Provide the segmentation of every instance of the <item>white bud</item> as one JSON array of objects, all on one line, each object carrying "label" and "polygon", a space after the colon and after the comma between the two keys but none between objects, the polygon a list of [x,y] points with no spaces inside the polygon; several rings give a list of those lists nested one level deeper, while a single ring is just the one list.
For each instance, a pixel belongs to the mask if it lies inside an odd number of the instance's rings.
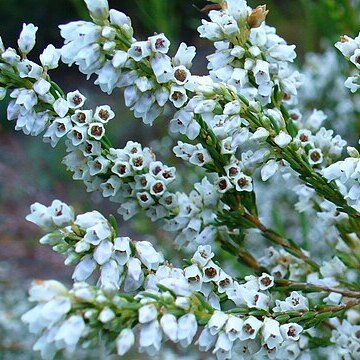
[{"label": "white bud", "polygon": [[270,160],[262,167],[261,172],[261,178],[263,181],[267,181],[270,178],[275,174],[279,167],[278,163],[274,160]]},{"label": "white bud", "polygon": [[103,323],[106,323],[114,319],[115,317],[115,313],[109,308],[107,307],[103,309],[99,315],[98,319]]},{"label": "white bud", "polygon": [[23,55],[25,55],[29,53],[33,48],[35,44],[36,38],[36,32],[39,28],[37,27],[30,23],[31,24],[23,24],[23,28],[21,32],[19,37],[18,42],[19,49]]},{"label": "white bud", "polygon": [[91,16],[95,23],[100,22],[100,23],[107,19],[109,15],[109,8],[108,1],[106,0],[84,0],[86,4]]},{"label": "white bud", "polygon": [[281,132],[274,138],[274,142],[280,147],[283,148],[285,147],[291,142],[292,138],[290,135],[283,131],[279,131]]},{"label": "white bud", "polygon": [[49,69],[54,69],[58,67],[58,65],[60,58],[60,50],[55,48],[52,44],[49,44],[44,50],[40,57],[41,64]]},{"label": "white bud", "polygon": [[64,117],[67,113],[69,109],[69,105],[67,101],[65,99],[61,98],[60,98],[56,100],[53,105],[54,110],[60,117]]},{"label": "white bud", "polygon": [[143,324],[146,323],[150,322],[156,319],[158,315],[158,311],[155,305],[153,304],[148,304],[150,305],[146,305],[141,308],[140,309],[138,313],[138,318],[139,322]]},{"label": "white bud", "polygon": [[128,352],[131,347],[134,343],[135,341],[135,337],[133,331],[130,329],[123,329],[120,333],[116,340],[117,351],[118,355],[122,356],[123,355]]}]

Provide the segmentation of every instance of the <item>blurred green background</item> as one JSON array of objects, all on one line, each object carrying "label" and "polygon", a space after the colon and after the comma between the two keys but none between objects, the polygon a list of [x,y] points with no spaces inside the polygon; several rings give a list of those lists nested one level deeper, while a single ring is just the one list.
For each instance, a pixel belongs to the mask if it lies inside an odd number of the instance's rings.
[{"label": "blurred green background", "polygon": [[[30,353],[26,333],[19,335],[18,317],[22,310],[20,302],[25,299],[25,290],[31,277],[54,278],[69,281],[70,271],[63,266],[61,257],[53,254],[50,250],[36,245],[40,235],[36,228],[24,220],[31,203],[37,201],[49,204],[53,199],[58,198],[73,204],[78,211],[86,211],[96,208],[107,214],[116,211],[116,206],[94,194],[89,196],[81,183],[72,181],[70,173],[66,172],[61,160],[65,153],[64,146],[59,145],[54,151],[39,138],[31,138],[15,131],[13,122],[6,121],[6,101],[0,103],[0,298],[0,331],[4,334],[0,340],[0,359],[37,359],[36,355]],[[270,11],[266,22],[276,27],[279,34],[290,43],[296,44],[299,64],[303,62],[305,53],[322,50],[324,43],[333,44],[343,33],[355,37],[359,31],[360,2],[356,0],[248,0],[251,7],[266,3]],[[204,15],[199,11],[207,2],[200,0],[127,0],[109,1],[111,7],[125,12],[132,18],[137,38],[147,37],[155,32],[164,32],[175,44],[184,41],[197,47],[198,55],[194,72],[201,74],[206,72],[205,56],[212,51],[212,46],[207,41],[198,38],[196,29]],[[89,18],[83,0],[0,0],[0,33],[6,46],[16,47],[16,41],[23,22],[31,22],[39,27],[37,35],[38,42],[30,58],[36,61],[43,48],[50,42],[59,48],[62,44],[57,25],[66,23],[73,20]],[[67,91],[77,88],[89,98],[88,107],[109,102],[121,116],[111,126],[109,132],[114,145],[122,146],[130,139],[142,142],[144,146],[162,135],[164,127],[160,120],[151,128],[142,125],[124,106],[120,91],[116,91],[111,98],[102,93],[73,68],[69,68],[63,65],[50,75]],[[136,233],[145,235],[150,227],[148,220],[142,219],[132,223],[132,228],[124,224],[121,229],[123,235]],[[13,297],[18,299],[19,306],[15,309]],[[162,233],[155,233],[158,237],[162,238]],[[5,293],[10,300],[5,301]]]}]

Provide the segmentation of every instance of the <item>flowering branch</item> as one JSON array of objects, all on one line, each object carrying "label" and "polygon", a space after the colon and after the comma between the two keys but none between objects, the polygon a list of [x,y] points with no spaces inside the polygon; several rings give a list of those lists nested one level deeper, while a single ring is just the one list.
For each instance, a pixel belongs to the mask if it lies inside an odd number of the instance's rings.
[{"label": "flowering branch", "polygon": [[[59,27],[65,44],[60,50],[49,45],[40,56],[40,65],[27,58],[35,43],[37,27],[25,23],[18,41],[18,49],[5,48],[0,40],[0,99],[9,91],[8,119],[17,121],[14,128],[34,137],[43,133],[43,139],[54,147],[64,138],[67,150],[64,162],[75,180],[82,180],[89,192],[97,191],[119,205],[118,213],[127,221],[140,211],[174,235],[176,246],[194,254],[179,269],[148,241],[135,241],[119,234],[115,217],[107,219],[96,211],[75,216],[72,208],[56,199],[49,207],[35,202],[27,219],[48,232],[40,241],[66,257],[65,265],[76,265],[73,273],[74,285],[70,291],[56,281],[34,282],[29,297],[38,304],[22,317],[32,331],[40,336],[34,347],[44,357],[51,357],[63,349],[74,351],[77,345],[90,346],[102,341],[108,353],[126,354],[138,336],[139,352],[145,351],[151,356],[160,350],[162,341],[168,338],[186,348],[197,338],[200,350],[211,351],[220,359],[261,356],[267,358],[298,359],[315,345],[312,337],[316,328],[324,329],[324,337],[317,339],[318,346],[336,344],[341,351],[348,346],[348,358],[358,353],[358,328],[351,316],[358,313],[360,298],[357,283],[360,228],[359,153],[355,148],[347,147],[349,157],[340,160],[346,142],[339,136],[321,126],[326,116],[316,109],[304,120],[298,100],[301,75],[291,64],[296,56],[293,45],[288,45],[265,21],[268,11],[264,5],[251,10],[245,0],[215,0],[201,10],[209,16],[198,29],[200,36],[214,42],[215,52],[207,57],[209,76],[195,76],[190,71],[197,50],[181,42],[174,56],[168,56],[170,43],[164,34],[156,34],[145,40],[135,40],[131,21],[126,15],[109,7],[107,0],[85,0],[92,21],[77,21]],[[176,169],[157,160],[152,149],[130,140],[123,148],[115,148],[106,134],[106,125],[116,117],[109,105],[100,105],[93,110],[84,108],[86,98],[77,90],[67,94],[50,78],[49,71],[58,67],[59,60],[69,65],[76,64],[84,75],[96,77],[95,84],[110,95],[116,87],[124,90],[125,105],[147,125],[153,124],[169,105],[176,110],[169,123],[169,132],[183,136],[172,150],[175,156],[197,168],[194,172],[197,179],[190,193],[182,192]],[[296,210],[306,211],[325,227],[320,234],[312,233],[312,239],[322,238],[321,249],[316,249],[316,240],[300,248],[299,236],[293,240],[272,229],[263,215],[264,183],[277,174],[283,176],[299,197]],[[360,40],[345,37],[336,46],[359,70]],[[254,229],[276,246],[264,250],[255,238],[252,251],[244,239]],[[225,271],[215,259],[214,244],[219,244],[231,255]],[[345,84],[353,93],[359,88],[358,71]],[[336,250],[330,260],[324,258],[326,242]],[[243,276],[243,269],[233,259],[250,268],[254,275]],[[338,327],[353,343],[345,347]],[[239,279],[232,277],[229,272],[239,273]]]}]

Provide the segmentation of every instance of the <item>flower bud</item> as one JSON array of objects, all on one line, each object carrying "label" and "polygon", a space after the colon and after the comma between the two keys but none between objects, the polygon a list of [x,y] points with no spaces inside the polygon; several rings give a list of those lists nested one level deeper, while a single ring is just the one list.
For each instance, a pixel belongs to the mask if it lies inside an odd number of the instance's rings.
[{"label": "flower bud", "polygon": [[267,10],[266,9],[266,5],[259,5],[261,6],[257,6],[248,17],[247,19],[248,25],[249,23],[250,28],[255,28],[260,27],[263,22],[264,22],[267,15],[269,11]]},{"label": "flower bud", "polygon": [[95,23],[101,23],[109,17],[109,8],[108,1],[106,0],[85,0],[85,2],[90,13],[91,18],[93,19]]},{"label": "flower bud", "polygon": [[41,64],[49,69],[54,69],[58,67],[58,65],[60,57],[60,50],[55,48],[52,44],[49,44],[44,50],[40,57]]},{"label": "flower bud", "polygon": [[39,28],[37,27],[30,23],[31,24],[23,24],[23,28],[21,32],[18,40],[18,44],[20,52],[24,55],[28,54],[33,48],[34,47],[36,38],[35,37],[36,32]]}]

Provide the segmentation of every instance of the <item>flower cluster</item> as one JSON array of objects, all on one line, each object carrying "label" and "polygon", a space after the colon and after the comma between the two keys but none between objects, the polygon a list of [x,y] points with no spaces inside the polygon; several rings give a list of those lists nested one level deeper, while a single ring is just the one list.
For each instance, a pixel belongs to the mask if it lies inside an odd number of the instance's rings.
[{"label": "flower cluster", "polygon": [[341,323],[338,321],[332,321],[333,325],[336,329],[332,333],[332,337],[331,339],[334,344],[337,344],[340,349],[336,353],[344,357],[351,357],[356,358],[360,350],[360,341],[359,339],[360,335],[359,331],[360,329],[359,325],[356,325],[346,320]]},{"label": "flower cluster", "polygon": [[353,64],[356,66],[356,71],[353,76],[348,77],[345,82],[345,86],[350,89],[353,94],[360,88],[359,72],[360,66],[360,37],[359,35],[354,39],[346,35],[341,37],[340,41],[335,44],[335,47],[339,49],[344,56]]},{"label": "flower cluster", "polygon": [[359,209],[359,203],[360,195],[359,188],[360,188],[358,172],[359,172],[359,154],[355,148],[348,147],[348,152],[350,156],[345,159],[334,163],[330,165],[326,168],[322,170],[325,177],[328,181],[335,181],[338,185],[342,192],[344,196],[352,207]]},{"label": "flower cluster", "polygon": [[126,291],[134,291],[141,287],[144,281],[144,270],[157,270],[159,266],[164,260],[162,254],[156,252],[151,244],[147,241],[133,242],[129,237],[117,237],[114,226],[98,212],[94,211],[79,215],[74,220],[74,214],[69,206],[55,199],[50,208],[38,203],[32,204],[31,212],[26,219],[45,229],[52,230],[41,239],[40,243],[53,246],[54,251],[66,255],[65,265],[76,265],[73,275],[73,279],[78,282],[88,280],[97,268],[101,272],[97,282],[99,286],[108,288],[113,287],[117,289],[123,284]]},{"label": "flower cluster", "polygon": [[[162,264],[164,258],[147,242],[135,242],[123,237],[116,237],[111,241],[111,233],[115,231],[100,214],[95,212],[78,215],[75,220],[71,208],[57,200],[49,208],[37,203],[33,205],[29,220],[49,230],[52,226],[56,230],[42,238],[39,242],[54,245],[54,250],[68,255],[66,263],[76,252],[78,264],[73,277],[76,282],[70,292],[61,284],[55,281],[35,282],[30,290],[30,300],[37,302],[36,306],[23,315],[23,321],[29,324],[30,331],[40,336],[33,349],[39,350],[44,358],[51,358],[58,351],[64,349],[73,352],[78,343],[95,345],[97,339],[95,335],[101,326],[109,332],[104,340],[109,346],[108,352],[116,351],[120,355],[127,353],[135,341],[135,332],[139,337],[139,350],[151,355],[159,351],[162,339],[168,338],[186,348],[193,342],[200,324],[206,324],[197,341],[201,351],[212,349],[219,359],[231,358],[231,352],[244,351],[249,354],[282,353],[299,339],[303,328],[295,323],[280,323],[272,318],[258,315],[251,309],[268,311],[271,300],[270,290],[274,285],[274,278],[264,272],[260,277],[248,276],[243,283],[237,282],[213,261],[214,254],[209,246],[200,246],[191,259],[193,264],[182,269],[174,267],[170,264]],[[274,313],[295,310],[308,310],[306,300],[301,294],[294,292],[282,302],[277,299]],[[219,301],[221,294],[226,294],[239,308],[239,314],[223,311]],[[97,263],[101,272],[98,284],[102,288],[95,288],[84,282],[95,269],[91,262]],[[123,287],[126,292],[142,291],[133,297],[116,292],[125,277]],[[108,343],[113,335],[117,336],[115,344]],[[111,272],[108,268],[111,263],[116,263]],[[70,220],[71,225],[61,227]],[[86,252],[94,254],[92,258]]]},{"label": "flower cluster", "polygon": [[[66,257],[65,264],[75,266],[71,291],[56,281],[34,282],[29,298],[37,303],[22,319],[39,338],[34,347],[45,358],[52,358],[58,351],[103,345],[108,354],[125,355],[135,343],[139,351],[154,356],[167,338],[185,348],[195,342],[201,351],[211,351],[219,359],[241,358],[306,359],[314,345],[335,345],[343,358],[357,357],[358,329],[360,241],[360,215],[359,152],[353,147],[347,147],[349,157],[342,159],[342,153],[347,143],[334,131],[324,127],[328,112],[308,107],[314,91],[301,101],[300,83],[314,74],[309,70],[303,78],[294,65],[295,45],[289,45],[264,21],[268,12],[263,5],[251,10],[245,0],[215,0],[203,9],[209,16],[198,29],[200,36],[214,42],[215,51],[207,57],[209,74],[201,77],[190,73],[196,50],[182,42],[173,56],[169,55],[170,42],[164,34],[155,34],[144,40],[135,40],[131,20],[122,12],[109,8],[107,0],[85,0],[92,21],[75,21],[59,27],[65,44],[60,50],[49,44],[40,57],[40,65],[27,58],[35,44],[37,27],[25,23],[18,41],[18,49],[5,48],[0,40],[0,99],[9,91],[8,120],[17,120],[14,128],[34,137],[43,133],[43,140],[53,147],[63,138],[67,152],[63,162],[73,174],[73,180],[82,180],[88,192],[97,192],[119,205],[118,212],[126,221],[141,212],[173,236],[175,248],[186,257],[183,267],[175,267],[176,256],[169,260],[148,241],[135,241],[119,234],[115,217],[106,218],[96,210],[75,216],[72,208],[56,199],[49,207],[35,202],[27,219],[48,233],[39,240]],[[157,159],[152,148],[133,141],[120,148],[110,142],[107,124],[117,119],[109,105],[100,105],[93,110],[85,108],[86,97],[77,90],[65,94],[48,73],[57,67],[60,60],[69,66],[76,64],[87,77],[96,76],[95,84],[108,94],[122,87],[126,106],[147,125],[153,124],[169,103],[175,108],[167,129],[176,140],[172,155],[188,164],[184,167],[169,166]],[[360,61],[359,40],[345,36],[336,46],[358,69]],[[181,168],[185,173],[191,166],[195,169],[187,181],[191,186],[188,193],[176,173]],[[356,73],[345,82],[353,93],[360,87]],[[301,213],[298,217],[279,202]],[[327,85],[328,77],[325,69],[322,75]],[[274,204],[266,208],[269,198]],[[284,235],[291,230],[293,238]],[[325,249],[333,251],[327,257]]]},{"label": "flower cluster", "polygon": [[274,28],[268,26],[263,22],[267,13],[265,6],[260,6],[253,10],[248,7],[246,1],[229,1],[219,10],[213,10],[209,12],[210,22],[203,19],[203,25],[198,28],[200,36],[215,42],[216,51],[208,57],[209,62],[208,66],[209,74],[214,80],[223,82],[235,87],[238,94],[242,95],[250,99],[257,99],[264,105],[271,103],[271,98],[276,92],[281,91],[285,93],[288,99],[296,97],[299,84],[299,72],[291,70],[288,63],[295,59],[294,45],[287,45],[284,39],[277,35]]},{"label": "flower cluster", "polygon": [[74,22],[60,26],[62,36],[65,44],[61,49],[61,57],[63,62],[70,65],[75,64],[79,66],[79,70],[89,77],[95,73],[97,77],[95,84],[99,85],[102,91],[111,94],[114,88],[124,88],[125,104],[133,110],[135,118],[141,118],[145,124],[151,124],[160,115],[165,104],[170,101],[177,107],[181,107],[187,100],[187,84],[191,78],[190,68],[195,54],[195,47],[187,47],[185,43],[181,43],[175,56],[171,58],[167,55],[170,44],[169,40],[162,34],[157,34],[144,41],[138,41],[133,38],[133,31],[130,20],[125,14],[113,9],[109,9],[106,1],[96,4],[91,1],[87,1],[91,15],[95,23],[82,21]]}]

